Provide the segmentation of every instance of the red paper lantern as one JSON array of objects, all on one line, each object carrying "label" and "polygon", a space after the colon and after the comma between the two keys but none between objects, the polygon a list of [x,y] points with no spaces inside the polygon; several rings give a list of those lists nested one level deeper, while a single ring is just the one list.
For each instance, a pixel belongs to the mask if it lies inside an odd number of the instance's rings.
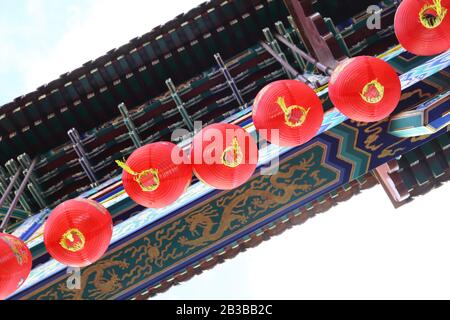
[{"label": "red paper lantern", "polygon": [[163,208],[175,202],[186,190],[191,183],[192,175],[192,168],[182,149],[173,143],[163,142],[150,144],[138,149],[131,155],[126,163],[117,162],[124,169],[122,179],[125,190],[130,197],[137,203],[148,208]]},{"label": "red paper lantern", "polygon": [[305,143],[312,139],[317,133],[322,125],[324,114],[322,104],[320,100],[312,88],[301,82],[293,80],[283,80],[274,82],[268,85],[260,91],[255,100],[253,108],[253,121],[256,128],[264,138],[274,144],[282,146],[297,146]]},{"label": "red paper lantern", "polygon": [[4,299],[15,292],[25,281],[29,276],[32,266],[32,255],[26,244],[20,239],[8,234],[0,233],[0,300]]},{"label": "red paper lantern", "polygon": [[395,70],[386,62],[377,58],[365,56],[362,56],[347,60],[338,65],[331,78],[329,84],[329,96],[336,108],[349,118],[356,121],[367,122],[374,122],[382,120],[389,116],[396,109],[401,97],[401,82]]},{"label": "red paper lantern", "polygon": [[45,224],[44,233],[44,240],[47,250],[54,259],[68,266],[75,267],[85,267],[99,260],[104,254],[108,248],[112,237],[113,224],[111,216],[107,209],[100,204],[92,200],[77,198],[63,203],[56,207],[52,212]]},{"label": "red paper lantern", "polygon": [[252,175],[257,167],[258,159],[258,148],[253,138],[245,130],[238,126],[230,124],[221,123],[208,126],[195,136],[193,140],[191,152],[191,161],[196,176],[205,183],[217,189],[224,190],[229,190],[238,187],[246,182]]},{"label": "red paper lantern", "polygon": [[430,56],[442,53],[450,49],[450,0],[403,0],[396,13],[394,25],[396,35],[399,41],[404,48],[415,55],[424,56]]}]

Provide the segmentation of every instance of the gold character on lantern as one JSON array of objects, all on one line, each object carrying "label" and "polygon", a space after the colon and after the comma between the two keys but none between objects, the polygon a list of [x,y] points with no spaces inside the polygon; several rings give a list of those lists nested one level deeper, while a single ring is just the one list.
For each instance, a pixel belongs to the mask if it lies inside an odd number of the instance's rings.
[{"label": "gold character on lantern", "polygon": [[232,146],[226,148],[222,154],[222,164],[226,166],[231,168],[235,168],[242,164],[243,160],[243,154],[241,149],[239,145],[238,139],[234,136]]},{"label": "gold character on lantern", "polygon": [[[157,190],[160,186],[160,182],[159,171],[156,169],[150,169],[143,171],[139,173],[130,168],[125,162],[119,161],[115,162],[130,175],[134,176],[134,181],[138,183],[141,188],[143,192],[152,192]],[[143,181],[144,179],[148,180],[147,183]],[[152,181],[149,185],[148,181]]]},{"label": "gold character on lantern", "polygon": [[[306,109],[303,107],[296,105],[292,105],[288,107],[287,106],[284,97],[279,97],[277,101],[278,106],[279,105],[283,112],[285,117],[285,123],[290,127],[294,128],[302,126],[304,124],[311,109],[311,108]],[[301,113],[297,120],[291,120],[294,118],[294,114],[295,110],[297,110]]]},{"label": "gold character on lantern", "polygon": [[376,79],[366,84],[361,93],[361,98],[368,103],[375,104],[380,102],[384,97],[385,89],[383,85]]},{"label": "gold character on lantern", "polygon": [[85,245],[85,237],[81,231],[75,228],[67,231],[62,237],[60,244],[63,248],[71,252],[77,252],[83,249]]},{"label": "gold character on lantern", "polygon": [[22,266],[23,264],[28,262],[28,257],[26,249],[23,245],[18,239],[14,238],[4,237],[3,239],[5,242],[10,248],[17,260],[18,264]]}]

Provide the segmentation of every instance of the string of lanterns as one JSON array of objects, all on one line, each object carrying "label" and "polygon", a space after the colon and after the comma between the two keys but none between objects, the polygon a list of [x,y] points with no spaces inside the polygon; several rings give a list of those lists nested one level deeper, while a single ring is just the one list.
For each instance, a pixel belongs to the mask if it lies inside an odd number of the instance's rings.
[{"label": "string of lanterns", "polygon": [[[124,189],[131,199],[142,206],[149,208],[162,208],[176,202],[191,184],[193,172],[197,178],[215,189],[228,190],[236,188],[247,182],[255,172],[258,161],[258,147],[253,138],[242,128],[235,125],[222,123],[207,126],[193,138],[190,156],[175,144],[164,142],[153,143],[137,149],[126,162],[116,161],[123,170],[122,178]],[[363,122],[375,122],[386,118],[394,111],[400,101],[401,91],[400,79],[394,69],[385,61],[371,57],[362,56],[342,61],[334,71],[329,82],[329,97],[336,108],[350,119]],[[271,83],[262,89],[255,99],[253,107],[253,120],[255,127],[263,138],[276,145],[290,147],[303,145],[315,137],[323,122],[324,114],[322,103],[314,90],[302,82],[294,80],[283,80]],[[44,232],[44,243],[51,256],[62,264],[73,267],[85,267],[96,262],[105,254],[111,241],[113,226],[111,215],[105,207],[95,201],[79,198],[64,202],[54,209],[46,222]],[[448,9],[450,0],[404,0],[399,6],[395,19],[395,33],[404,48],[417,55],[435,55],[450,49],[450,21]],[[4,299],[18,289],[29,276],[32,265],[32,255],[25,243],[17,237],[0,233],[0,299]]]}]

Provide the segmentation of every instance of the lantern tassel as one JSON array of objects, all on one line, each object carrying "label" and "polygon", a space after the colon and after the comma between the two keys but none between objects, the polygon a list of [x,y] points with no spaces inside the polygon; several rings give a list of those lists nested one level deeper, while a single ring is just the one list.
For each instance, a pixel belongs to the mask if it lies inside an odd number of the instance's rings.
[{"label": "lantern tassel", "polygon": [[125,162],[125,160],[123,161],[117,160],[115,161],[118,166],[128,173],[133,176],[138,176],[139,174],[130,168]]},{"label": "lantern tassel", "polygon": [[[442,6],[441,0],[433,0],[433,4],[425,5],[420,12],[419,17],[420,15],[420,21],[425,28],[429,29],[433,29],[439,26],[444,19],[447,13],[447,9]],[[432,10],[436,12],[436,16],[430,17],[431,16],[426,14],[428,10]]]}]

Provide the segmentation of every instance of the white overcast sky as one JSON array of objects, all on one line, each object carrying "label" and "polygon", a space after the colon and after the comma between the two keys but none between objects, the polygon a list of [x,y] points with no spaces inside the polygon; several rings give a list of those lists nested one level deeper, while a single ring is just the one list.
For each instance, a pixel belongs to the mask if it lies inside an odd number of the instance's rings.
[{"label": "white overcast sky", "polygon": [[[448,204],[450,183],[398,210],[394,210],[380,186],[367,191],[330,211],[284,233],[193,279],[159,296],[158,299],[256,299],[413,298],[450,298],[450,257],[449,253],[450,233],[450,212]],[[147,0],[18,0],[14,1],[0,0],[0,105],[28,92],[70,70],[117,47],[203,2],[199,0],[169,0],[165,1]]]}]

